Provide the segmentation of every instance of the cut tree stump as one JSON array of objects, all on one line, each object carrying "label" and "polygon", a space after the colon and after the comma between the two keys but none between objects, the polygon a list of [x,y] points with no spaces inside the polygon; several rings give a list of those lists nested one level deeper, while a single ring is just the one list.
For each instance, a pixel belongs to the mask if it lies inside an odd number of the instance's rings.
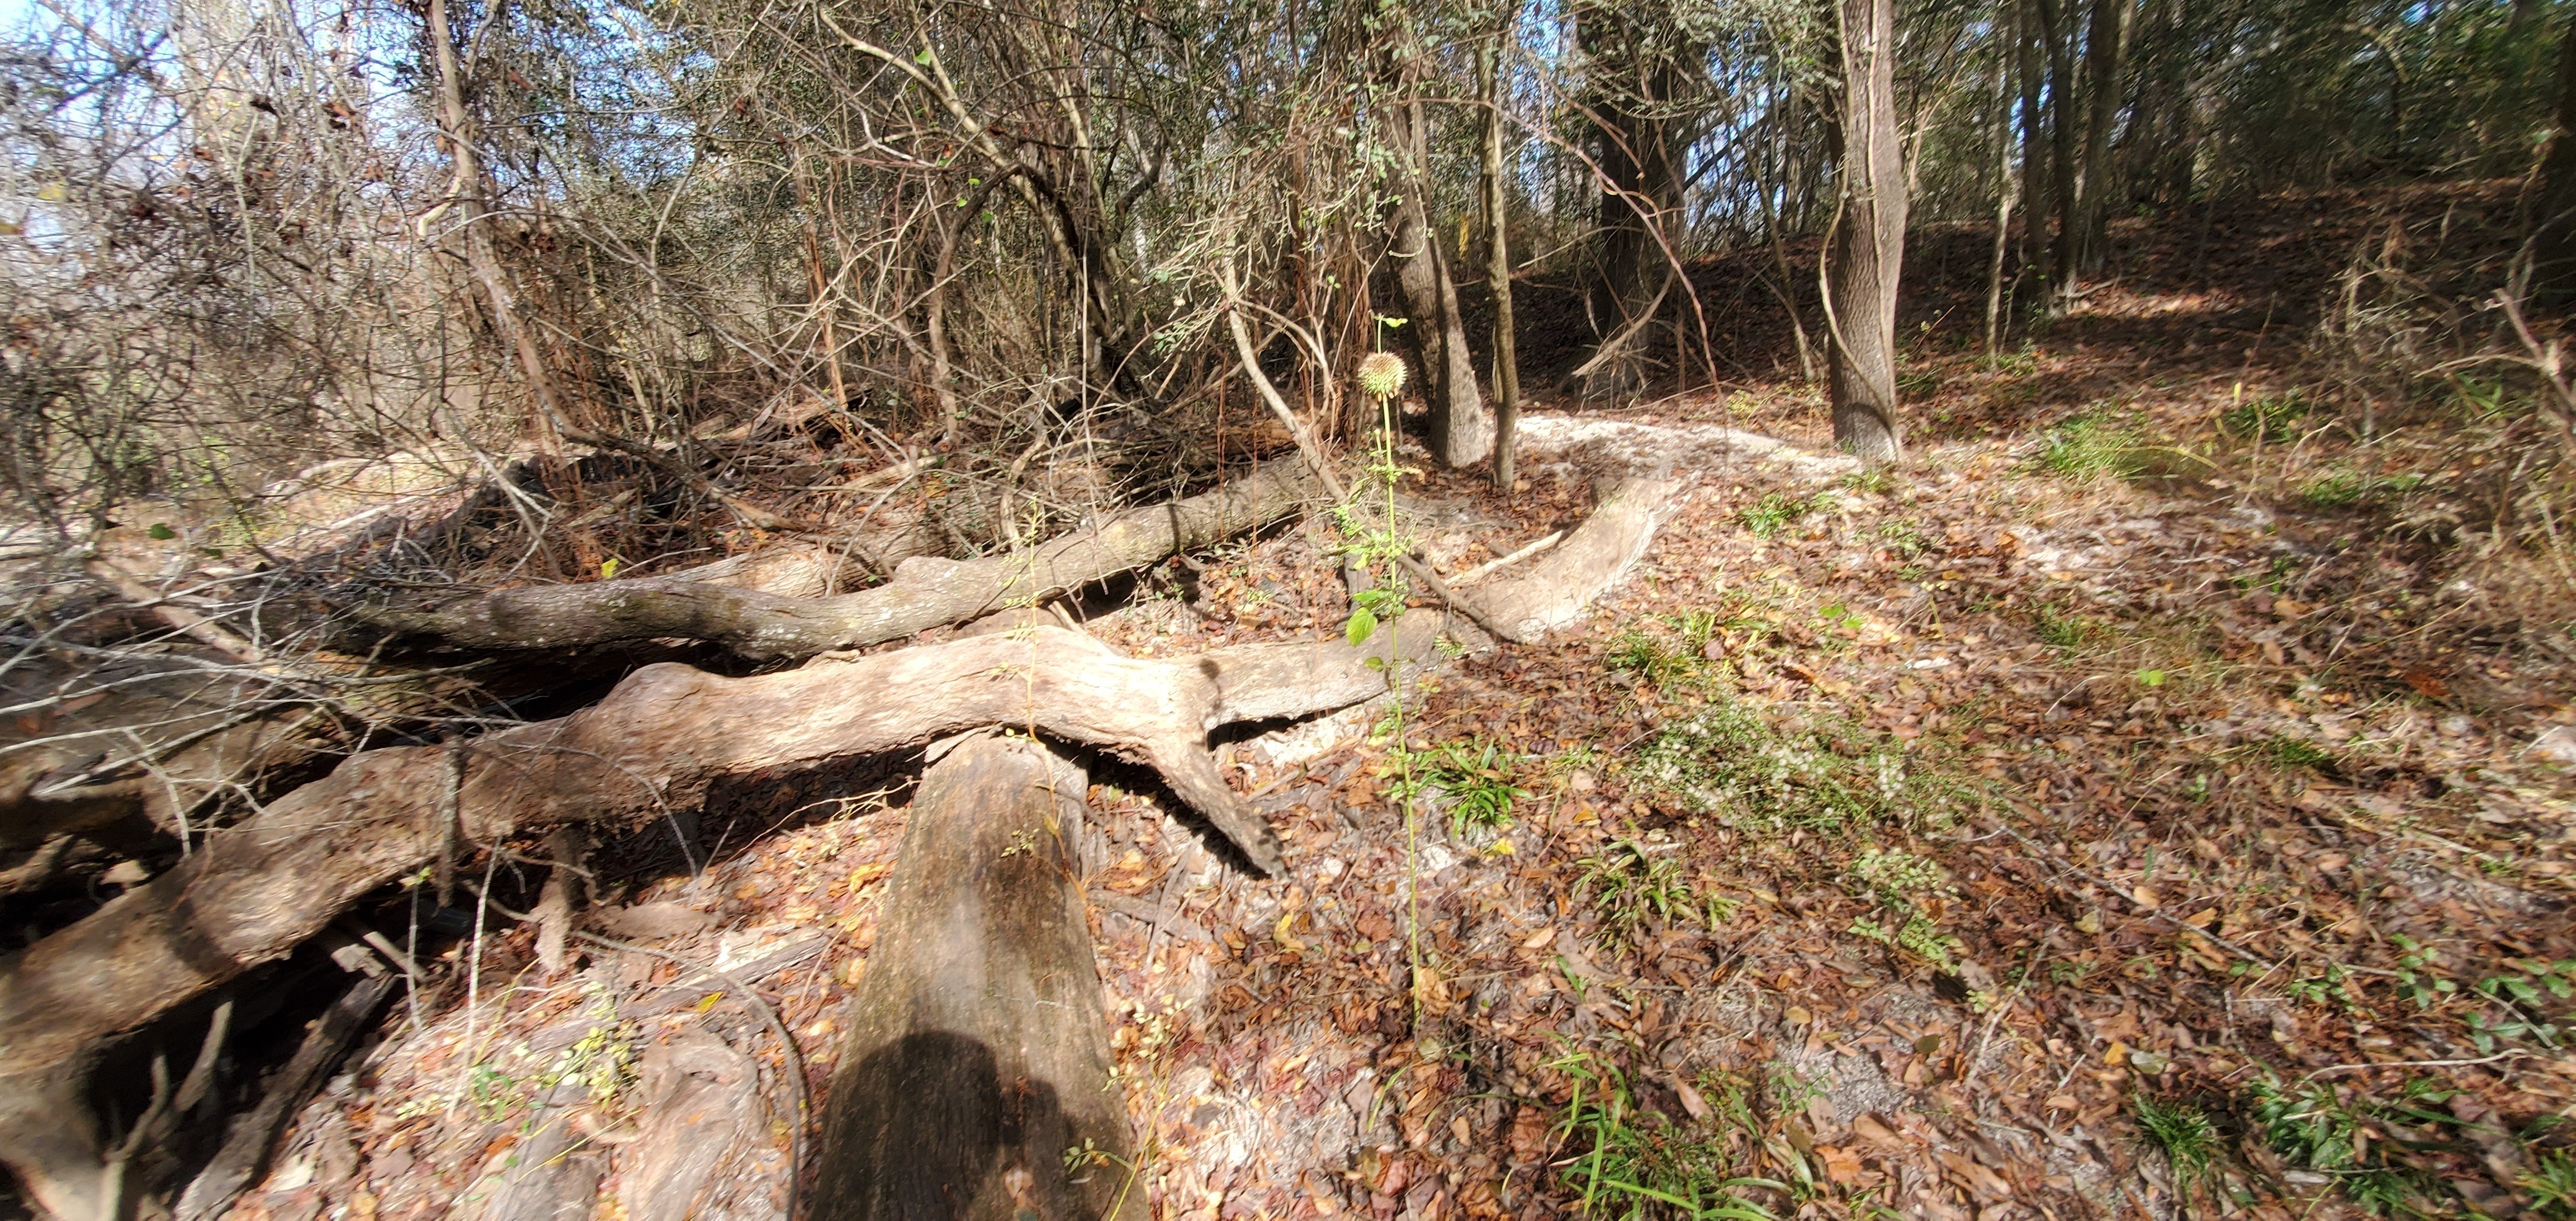
[{"label": "cut tree stump", "polygon": [[926,770],[886,894],[879,930],[847,1019],[850,1031],[832,1087],[818,1157],[812,1221],[908,1221],[915,1218],[1147,1218],[1143,1185],[1129,1174],[1134,1144],[1122,1092],[1113,1085],[1101,990],[1073,848],[1085,815],[1086,773],[1042,743],[988,731],[958,742]]},{"label": "cut tree stump", "polygon": [[429,604],[383,604],[355,608],[355,614],[378,627],[480,649],[553,648],[631,639],[678,637],[711,641],[753,658],[800,657],[888,641],[1016,605],[1041,602],[1186,550],[1198,548],[1289,515],[1320,495],[1320,486],[1302,464],[1288,459],[1259,466],[1221,489],[1166,504],[1136,509],[1022,552],[963,562],[919,557],[904,561],[887,584],[833,598],[799,598],[676,578],[649,578],[500,590]]}]

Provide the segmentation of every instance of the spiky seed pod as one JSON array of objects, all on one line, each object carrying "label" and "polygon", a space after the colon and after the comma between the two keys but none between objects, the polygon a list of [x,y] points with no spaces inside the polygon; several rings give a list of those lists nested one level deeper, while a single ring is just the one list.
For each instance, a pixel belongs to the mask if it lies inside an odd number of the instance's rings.
[{"label": "spiky seed pod", "polygon": [[1402,360],[1391,353],[1382,351],[1372,353],[1360,362],[1357,375],[1360,386],[1369,395],[1378,399],[1391,398],[1402,389],[1406,376],[1406,368]]}]

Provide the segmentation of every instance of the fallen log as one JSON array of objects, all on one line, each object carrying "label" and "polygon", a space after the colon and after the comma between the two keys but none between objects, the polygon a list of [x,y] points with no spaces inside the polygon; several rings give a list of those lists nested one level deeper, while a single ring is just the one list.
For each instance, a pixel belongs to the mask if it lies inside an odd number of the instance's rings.
[{"label": "fallen log", "polygon": [[[182,864],[0,964],[0,1156],[43,1208],[61,1218],[95,1214],[102,1143],[83,1090],[102,1047],[258,965],[281,958],[371,891],[433,861],[447,841],[449,809],[463,838],[486,845],[535,830],[576,823],[633,825],[694,807],[719,777],[897,750],[972,729],[1005,724],[1146,765],[1267,875],[1284,867],[1276,836],[1225,784],[1206,745],[1208,732],[1232,718],[1321,713],[1386,691],[1384,674],[1363,664],[1371,652],[1336,640],[1161,660],[1120,658],[1089,637],[1062,629],[1030,628],[763,675],[730,679],[667,663],[638,670],[595,706],[558,720],[520,726],[465,744],[460,776],[446,747],[394,747],[363,753],[211,838]],[[1267,698],[1252,700],[1238,679],[1257,674]],[[1301,672],[1351,680],[1277,684]],[[1415,627],[1401,634],[1426,645],[1435,633]],[[1369,642],[1381,650],[1394,627]]]},{"label": "fallen log", "polygon": [[1289,515],[1319,495],[1321,485],[1296,461],[1276,461],[1254,469],[1221,489],[1167,504],[1128,511],[1025,551],[966,562],[917,557],[903,561],[887,584],[835,598],[798,598],[674,578],[650,578],[497,590],[442,601],[377,603],[353,608],[354,615],[379,628],[430,637],[458,647],[534,649],[658,637],[694,638],[719,643],[749,658],[797,657],[873,644],[973,618],[1010,605],[1041,602],[1186,550],[1201,547]]},{"label": "fallen log", "polygon": [[1133,1141],[1122,1092],[1114,1088],[1100,983],[1072,849],[1085,813],[1086,774],[1061,755],[1038,742],[986,733],[961,741],[927,769],[911,813],[874,945],[846,1020],[850,1030],[827,1107],[813,1198],[813,1221],[885,1221],[924,1217],[1146,1218],[1143,1184],[1131,1174]]}]

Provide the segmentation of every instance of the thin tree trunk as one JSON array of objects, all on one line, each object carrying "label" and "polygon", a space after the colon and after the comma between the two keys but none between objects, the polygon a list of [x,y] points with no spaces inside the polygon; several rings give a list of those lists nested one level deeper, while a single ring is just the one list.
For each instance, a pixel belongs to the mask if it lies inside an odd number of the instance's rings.
[{"label": "thin tree trunk", "polygon": [[[1818,379],[1818,370],[1814,352],[1795,297],[1794,280],[1786,254],[1783,232],[1785,221],[1785,196],[1776,202],[1770,190],[1757,192],[1764,210],[1764,220],[1777,276],[1775,291],[1790,322],[1802,380],[1811,383]],[[1788,152],[1789,134],[1786,124],[1775,121],[1776,141],[1775,183],[1791,183]],[[1772,109],[1776,115],[1793,100],[1789,91],[1784,90]]]},{"label": "thin tree trunk", "polygon": [[1487,240],[1487,284],[1492,312],[1492,388],[1495,406],[1493,477],[1497,490],[1509,494],[1515,481],[1513,440],[1517,422],[1519,395],[1515,350],[1515,313],[1508,238],[1508,185],[1504,173],[1504,126],[1502,120],[1506,58],[1513,31],[1512,10],[1507,9],[1493,47],[1481,57],[1482,94],[1487,103],[1484,115],[1481,178]]},{"label": "thin tree trunk", "polygon": [[2061,311],[2071,305],[2078,273],[2076,246],[2081,228],[2076,209],[2079,190],[2076,181],[2075,125],[2079,112],[2073,100],[2074,74],[2062,0],[2038,0],[2049,61],[2048,112],[2051,140],[2051,177],[2057,227],[2052,262],[2052,311]]},{"label": "thin tree trunk", "polygon": [[2078,183],[2076,270],[2085,276],[2100,272],[2108,251],[2106,222],[2113,185],[2110,133],[2125,96],[2123,82],[2132,8],[2131,0],[2095,0],[2087,39],[2083,162]]},{"label": "thin tree trunk", "polygon": [[569,426],[547,365],[530,330],[519,317],[514,292],[492,246],[487,220],[486,181],[475,145],[475,129],[463,101],[463,91],[444,0],[428,0],[425,19],[438,74],[437,90],[444,138],[452,161],[454,201],[461,221],[458,227],[470,270],[485,295],[495,329],[511,347],[536,402],[540,443],[549,451],[556,449]]},{"label": "thin tree trunk", "polygon": [[2014,50],[2022,41],[2021,10],[2017,5],[2013,10],[2006,53],[1998,56],[1996,67],[1996,114],[1995,125],[1996,209],[1985,316],[1985,349],[1990,359],[1997,354],[2002,337],[2001,328],[2005,287],[2003,273],[2010,242],[2010,224],[2015,202],[2015,182],[2012,170],[2012,117]]},{"label": "thin tree trunk", "polygon": [[1842,0],[1840,9],[1841,59],[1844,82],[1842,206],[1827,253],[1826,312],[1833,340],[1831,388],[1835,445],[1874,465],[1902,458],[1895,373],[1895,316],[1908,211],[1902,149],[1895,111],[1893,64],[1896,48],[1893,0]]},{"label": "thin tree trunk", "polygon": [[2049,27],[2040,8],[2049,0],[2024,0],[2020,10],[2020,26],[2015,43],[2016,71],[2019,79],[2022,158],[2021,172],[2024,219],[2022,238],[2024,275],[2035,274],[2044,291],[2055,280],[2045,224],[2052,194],[2042,103],[2043,74],[2037,42]]}]

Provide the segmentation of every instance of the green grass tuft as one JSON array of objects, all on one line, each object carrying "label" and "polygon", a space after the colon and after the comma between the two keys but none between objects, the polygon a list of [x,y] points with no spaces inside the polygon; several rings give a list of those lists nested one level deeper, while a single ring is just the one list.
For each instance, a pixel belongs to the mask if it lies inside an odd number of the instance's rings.
[{"label": "green grass tuft", "polygon": [[2127,477],[2144,471],[2146,464],[2142,443],[2133,429],[2094,413],[2072,418],[2051,431],[2038,465],[2047,472],[2071,480],[2088,481],[2104,477]]},{"label": "green grass tuft", "polygon": [[2164,1102],[2140,1093],[2131,1100],[2132,1115],[2145,1141],[2165,1154],[2177,1190],[2188,1197],[2194,1185],[2211,1180],[2225,1146],[2211,1118],[2202,1110],[2185,1104]]}]

